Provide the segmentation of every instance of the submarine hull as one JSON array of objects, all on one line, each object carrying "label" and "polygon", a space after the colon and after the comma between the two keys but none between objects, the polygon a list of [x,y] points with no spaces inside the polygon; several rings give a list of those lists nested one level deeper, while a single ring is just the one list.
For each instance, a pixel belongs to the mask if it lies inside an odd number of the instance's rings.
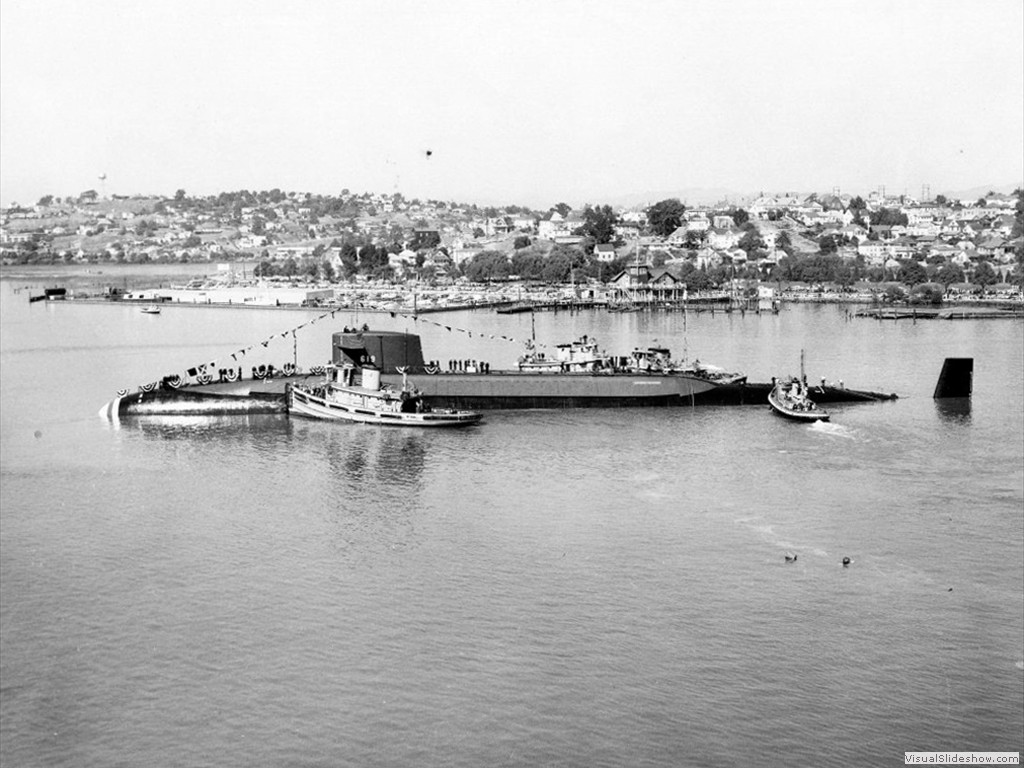
[{"label": "submarine hull", "polygon": [[[399,389],[407,375],[431,407],[467,410],[668,407],[711,405],[765,405],[772,384],[724,383],[685,373],[604,371],[596,372],[535,372],[515,370],[491,371],[488,366],[474,366],[478,372],[452,370],[456,361],[449,361],[449,370],[443,371],[439,363],[424,361],[418,335],[392,332],[337,332],[332,337],[332,363],[360,365],[371,363],[382,371],[381,382]],[[325,381],[322,366],[317,372],[285,374],[283,369],[245,379],[239,374],[237,380],[187,384],[173,389],[167,382],[115,398],[99,412],[111,419],[135,415],[215,415],[277,413],[287,412],[287,387],[292,383],[315,387]],[[883,394],[823,386],[811,388],[810,397],[817,403],[876,401],[896,397]]]}]

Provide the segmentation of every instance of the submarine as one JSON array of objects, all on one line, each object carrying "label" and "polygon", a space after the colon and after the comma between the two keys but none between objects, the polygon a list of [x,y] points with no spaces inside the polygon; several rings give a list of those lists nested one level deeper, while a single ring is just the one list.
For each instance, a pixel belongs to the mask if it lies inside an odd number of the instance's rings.
[{"label": "submarine", "polygon": [[[615,364],[592,370],[543,371],[511,369],[492,370],[488,364],[474,361],[448,361],[446,366],[424,358],[419,335],[393,331],[345,331],[332,334],[331,365],[371,363],[381,371],[381,383],[400,388],[406,377],[414,376],[417,389],[430,407],[474,410],[654,407],[686,407],[708,405],[761,405],[767,402],[772,383],[749,383],[745,379],[724,381],[677,369],[637,369]],[[314,366],[306,370],[287,365],[279,369],[267,365],[252,369],[248,378],[242,369],[221,369],[215,379],[210,373],[186,378],[171,376],[130,393],[123,391],[99,410],[101,416],[111,419],[140,415],[213,415],[287,413],[288,387],[294,383],[313,386],[324,380],[326,366]],[[823,385],[811,387],[808,395],[817,403],[866,402],[896,399],[896,395]]]}]

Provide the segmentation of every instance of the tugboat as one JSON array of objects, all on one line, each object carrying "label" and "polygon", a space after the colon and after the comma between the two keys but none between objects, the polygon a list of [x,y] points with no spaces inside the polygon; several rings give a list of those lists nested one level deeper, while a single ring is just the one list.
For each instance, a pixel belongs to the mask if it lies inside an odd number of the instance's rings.
[{"label": "tugboat", "polygon": [[288,407],[290,413],[317,419],[347,421],[372,424],[413,427],[455,427],[472,425],[481,421],[483,415],[477,412],[445,409],[434,410],[424,402],[422,395],[415,387],[410,386],[404,374],[401,389],[397,390],[390,385],[381,383],[379,368],[371,364],[357,366],[347,363],[341,366],[328,366],[323,386],[312,386],[293,384],[288,386]]},{"label": "tugboat", "polygon": [[806,422],[829,421],[830,415],[826,411],[818,409],[816,404],[808,397],[806,382],[802,379],[792,377],[788,379],[776,381],[768,396],[769,405],[779,415],[792,420]]},{"label": "tugboat", "polygon": [[814,402],[809,398],[804,362],[804,351],[801,349],[800,370],[800,378],[793,377],[783,380],[777,380],[773,377],[772,388],[768,395],[768,401],[771,408],[779,415],[792,420],[806,422],[829,421],[830,417],[826,411],[819,410]]}]

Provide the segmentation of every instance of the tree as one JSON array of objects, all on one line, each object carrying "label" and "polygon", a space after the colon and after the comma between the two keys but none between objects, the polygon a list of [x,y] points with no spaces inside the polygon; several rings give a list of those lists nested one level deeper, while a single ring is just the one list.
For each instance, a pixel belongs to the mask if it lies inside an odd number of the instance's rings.
[{"label": "tree", "polygon": [[[1014,193],[1017,199],[1015,206],[1014,221],[1011,232],[1011,238],[1018,238],[1024,235],[1024,188],[1017,188]],[[1020,252],[1020,244],[1018,247],[1018,255]]]},{"label": "tree", "polygon": [[536,250],[531,248],[526,248],[517,250],[512,255],[512,274],[517,275],[521,278],[531,280],[540,280],[545,262],[544,256]]},{"label": "tree", "polygon": [[965,278],[963,270],[957,265],[952,263],[948,263],[940,267],[936,275],[936,280],[946,286],[956,283],[964,282]]},{"label": "tree", "polygon": [[695,249],[701,246],[706,238],[706,233],[707,232],[695,229],[687,229],[685,244],[688,249]]},{"label": "tree", "polygon": [[870,224],[874,225],[891,226],[895,226],[900,225],[905,227],[908,223],[908,216],[897,209],[880,208],[880,209],[872,213],[870,217]]},{"label": "tree", "polygon": [[350,246],[352,250],[348,251],[343,247],[341,257],[341,272],[344,279],[348,280],[358,273],[359,269],[355,250],[354,246]]},{"label": "tree", "polygon": [[937,205],[941,206],[945,206],[948,204],[948,200],[946,196],[941,194],[937,194],[934,201]]},{"label": "tree", "polygon": [[551,208],[552,211],[558,212],[561,217],[565,218],[572,210],[571,206],[563,202],[560,202]]},{"label": "tree", "polygon": [[520,235],[515,238],[513,246],[515,250],[519,250],[528,247],[531,243],[530,238],[524,235]]},{"label": "tree", "polygon": [[820,237],[818,242],[819,246],[819,252],[823,254],[835,253],[838,249],[835,236],[833,235],[824,235]]},{"label": "tree", "polygon": [[184,200],[186,196],[186,193],[184,189],[178,189],[174,195],[174,199],[176,202],[180,202]]},{"label": "tree", "polygon": [[691,271],[684,271],[682,279],[689,291],[698,291],[707,289],[713,287],[714,282],[712,278],[704,268],[698,269],[693,267],[693,265],[684,265],[691,267]]},{"label": "tree", "polygon": [[944,286],[933,283],[925,283],[915,286],[912,291],[910,299],[912,304],[925,304],[938,305],[942,304],[945,292]]},{"label": "tree", "polygon": [[905,260],[900,262],[900,266],[898,274],[898,279],[904,283],[913,286],[927,281],[927,274],[924,268],[918,262],[911,260]]},{"label": "tree", "polygon": [[983,261],[978,263],[975,269],[972,281],[976,284],[984,286],[992,285],[998,281],[998,277],[990,262]]},{"label": "tree", "polygon": [[670,256],[665,250],[657,249],[650,254],[651,262],[652,267],[657,268],[663,267]]},{"label": "tree", "polygon": [[569,253],[561,249],[553,249],[546,260],[541,273],[541,279],[549,283],[563,283],[568,281],[573,265],[573,260]]},{"label": "tree", "polygon": [[98,193],[94,189],[90,189],[81,193],[79,196],[79,202],[91,201],[95,201],[98,197]]},{"label": "tree", "polygon": [[54,201],[53,195],[46,195],[41,197],[37,204],[42,207],[47,207],[51,205]]},{"label": "tree", "polygon": [[593,239],[593,244],[604,244],[612,242],[616,236],[615,226],[619,223],[619,219],[610,206],[593,206],[587,205],[584,210],[584,224],[575,232]]},{"label": "tree", "polygon": [[744,233],[737,246],[749,255],[755,252],[766,247],[764,242],[756,228],[752,227]]},{"label": "tree", "polygon": [[379,277],[384,277],[388,273],[389,261],[389,255],[387,251],[383,246],[370,244],[362,247],[359,251],[359,271],[363,274]]},{"label": "tree", "polygon": [[740,226],[744,224],[749,221],[749,216],[748,212],[742,209],[737,209],[732,213],[732,217],[736,226]]},{"label": "tree", "polygon": [[906,292],[901,286],[895,285],[888,285],[883,294],[883,301],[894,302],[905,300],[906,296]]},{"label": "tree", "polygon": [[685,205],[677,198],[669,198],[654,204],[647,211],[648,223],[654,233],[662,237],[666,237],[670,235],[680,227],[685,210]]},{"label": "tree", "polygon": [[293,257],[288,257],[280,266],[278,273],[282,276],[289,277],[295,276],[298,272],[298,265]]},{"label": "tree", "polygon": [[471,282],[487,282],[493,280],[503,280],[508,278],[512,273],[511,263],[504,253],[492,250],[486,250],[475,254],[465,266],[464,274]]}]

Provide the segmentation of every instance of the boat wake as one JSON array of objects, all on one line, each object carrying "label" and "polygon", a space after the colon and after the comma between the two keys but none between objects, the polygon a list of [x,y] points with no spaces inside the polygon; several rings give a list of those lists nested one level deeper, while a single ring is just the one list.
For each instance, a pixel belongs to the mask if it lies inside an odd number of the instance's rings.
[{"label": "boat wake", "polygon": [[857,436],[854,430],[846,426],[831,422],[817,421],[807,426],[810,431],[833,437],[841,438],[851,440],[855,440]]},{"label": "boat wake", "polygon": [[792,552],[824,558],[829,556],[828,551],[818,547],[798,543],[785,538],[774,530],[774,524],[763,523],[764,518],[760,516],[739,518],[735,522],[755,532],[766,544],[778,548],[784,552]]}]

